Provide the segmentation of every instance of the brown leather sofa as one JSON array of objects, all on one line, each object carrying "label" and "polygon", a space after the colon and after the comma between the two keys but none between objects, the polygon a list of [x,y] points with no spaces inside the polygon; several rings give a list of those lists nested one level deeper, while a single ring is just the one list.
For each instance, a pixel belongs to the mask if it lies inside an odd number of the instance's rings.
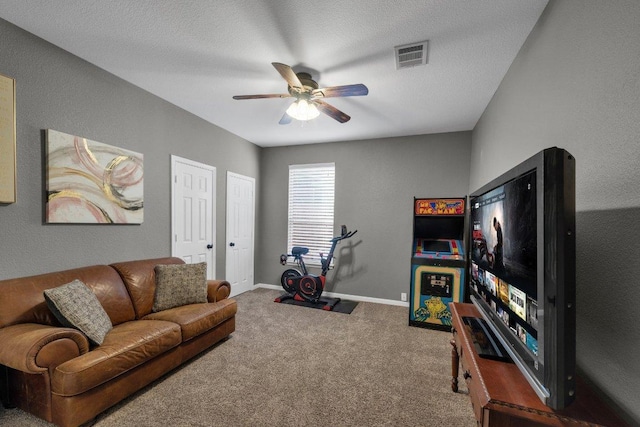
[{"label": "brown leather sofa", "polygon": [[[80,425],[231,334],[235,329],[236,301],[228,298],[231,286],[225,281],[208,281],[208,303],[192,304],[152,313],[155,290],[155,265],[184,263],[180,258],[160,258],[104,265],[97,265],[41,275],[0,281],[0,363],[2,367],[1,388],[3,403],[7,406],[16,407],[63,427]],[[76,329],[61,327],[45,302],[43,291],[79,279],[92,290],[114,325],[100,346],[92,346],[86,336]]]}]

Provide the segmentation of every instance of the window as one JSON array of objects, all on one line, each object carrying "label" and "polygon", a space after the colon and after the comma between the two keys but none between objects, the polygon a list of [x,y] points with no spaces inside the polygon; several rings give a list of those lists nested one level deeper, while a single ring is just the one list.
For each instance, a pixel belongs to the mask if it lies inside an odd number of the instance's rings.
[{"label": "window", "polygon": [[288,253],[291,253],[291,248],[295,246],[309,247],[309,253],[305,257],[305,263],[321,265],[319,253],[327,255],[330,249],[334,230],[334,201],[335,179],[335,163],[321,164],[289,165],[288,235]]}]

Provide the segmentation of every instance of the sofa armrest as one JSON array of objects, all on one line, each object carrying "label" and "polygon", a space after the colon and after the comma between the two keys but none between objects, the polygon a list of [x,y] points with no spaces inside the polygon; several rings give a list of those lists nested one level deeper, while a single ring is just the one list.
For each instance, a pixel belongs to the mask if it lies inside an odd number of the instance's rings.
[{"label": "sofa armrest", "polygon": [[74,329],[29,323],[6,326],[0,329],[0,364],[27,373],[41,373],[71,359],[89,351],[89,343],[87,338],[80,332]]},{"label": "sofa armrest", "polygon": [[231,286],[229,282],[225,280],[207,280],[207,284],[208,286],[207,290],[208,302],[216,302],[228,298],[230,294],[231,290]]}]

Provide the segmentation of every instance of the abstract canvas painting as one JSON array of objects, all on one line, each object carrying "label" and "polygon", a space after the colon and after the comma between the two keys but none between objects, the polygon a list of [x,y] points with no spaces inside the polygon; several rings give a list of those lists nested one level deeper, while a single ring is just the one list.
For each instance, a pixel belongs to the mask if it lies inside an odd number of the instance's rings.
[{"label": "abstract canvas painting", "polygon": [[46,223],[136,224],[141,224],[143,220],[143,155],[138,153],[113,146],[49,129],[47,133],[46,174],[47,197],[46,206]]}]

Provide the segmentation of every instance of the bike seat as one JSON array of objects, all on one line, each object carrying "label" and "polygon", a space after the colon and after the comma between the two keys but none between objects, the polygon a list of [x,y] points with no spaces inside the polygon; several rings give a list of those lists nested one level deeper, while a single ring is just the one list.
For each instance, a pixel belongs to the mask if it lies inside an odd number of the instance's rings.
[{"label": "bike seat", "polygon": [[293,247],[291,252],[293,256],[298,256],[307,254],[309,251],[310,250],[306,247]]}]

